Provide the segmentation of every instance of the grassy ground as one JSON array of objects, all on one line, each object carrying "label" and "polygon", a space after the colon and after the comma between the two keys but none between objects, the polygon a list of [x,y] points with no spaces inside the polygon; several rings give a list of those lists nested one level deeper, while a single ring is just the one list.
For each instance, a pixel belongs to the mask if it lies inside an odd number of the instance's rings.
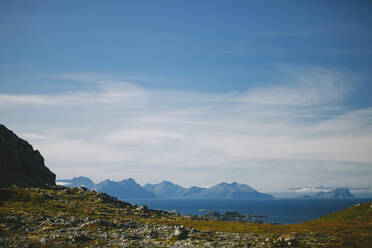
[{"label": "grassy ground", "polygon": [[147,211],[139,213],[136,209],[136,207],[126,203],[115,203],[106,202],[105,197],[93,191],[69,190],[41,189],[33,188],[2,188],[0,191],[0,216],[15,215],[40,215],[44,214],[56,216],[62,216],[71,215],[81,218],[91,217],[90,218],[114,221],[118,221],[126,219],[149,224],[164,225],[182,225],[189,228],[222,232],[247,233],[261,233],[277,235],[288,233],[296,233],[296,235],[305,235],[308,233],[315,233],[331,235],[336,237],[328,246],[343,247],[372,247],[372,203],[365,203],[340,211],[327,215],[318,219],[298,224],[288,225],[259,224],[251,223],[224,222],[200,220],[192,220],[167,214],[159,211]]}]

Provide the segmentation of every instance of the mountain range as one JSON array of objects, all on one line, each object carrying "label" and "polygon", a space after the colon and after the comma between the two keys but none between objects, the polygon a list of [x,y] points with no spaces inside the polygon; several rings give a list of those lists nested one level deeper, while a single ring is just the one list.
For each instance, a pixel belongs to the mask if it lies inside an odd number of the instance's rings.
[{"label": "mountain range", "polygon": [[108,179],[96,184],[89,178],[80,176],[81,177],[76,177],[71,179],[67,179],[57,180],[57,184],[61,184],[68,187],[85,187],[92,190],[96,190],[98,192],[102,192],[121,199],[150,199],[159,198],[154,194],[141,187],[135,180],[131,178],[122,180],[117,182]]},{"label": "mountain range", "polygon": [[96,184],[90,179],[86,177],[76,177],[72,179],[57,180],[57,184],[62,184],[69,187],[77,187],[81,186],[101,192],[103,192],[121,199],[148,199],[163,198],[170,199],[168,198],[179,199],[275,199],[271,195],[259,192],[247,185],[234,182],[230,184],[226,183],[220,183],[208,188],[193,186],[189,188],[185,188],[181,186],[168,181],[164,181],[157,184],[147,184],[142,187],[135,180],[131,178],[116,182],[117,181],[106,180]]},{"label": "mountain range", "polygon": [[247,185],[234,182],[230,184],[226,183],[221,183],[208,188],[204,188],[195,186],[188,188],[184,188],[179,185],[174,184],[168,181],[164,181],[158,184],[147,184],[143,187],[147,190],[161,197],[166,198],[181,198],[204,199],[265,199],[275,199],[270,195],[259,192]]}]

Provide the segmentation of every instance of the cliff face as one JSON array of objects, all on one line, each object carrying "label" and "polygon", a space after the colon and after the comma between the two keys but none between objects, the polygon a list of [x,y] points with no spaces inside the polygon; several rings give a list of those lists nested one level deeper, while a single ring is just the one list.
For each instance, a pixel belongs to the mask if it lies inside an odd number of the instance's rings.
[{"label": "cliff face", "polygon": [[4,126],[0,124],[0,187],[10,186],[14,184],[18,186],[38,186],[55,185],[55,174],[50,171],[44,164],[44,159],[38,150],[34,150],[32,146],[26,141],[20,138],[15,134]]}]

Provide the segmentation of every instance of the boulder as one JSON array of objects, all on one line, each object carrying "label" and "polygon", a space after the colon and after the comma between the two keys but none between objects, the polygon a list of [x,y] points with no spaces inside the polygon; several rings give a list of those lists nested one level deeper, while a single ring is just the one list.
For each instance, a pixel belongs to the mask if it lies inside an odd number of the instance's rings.
[{"label": "boulder", "polygon": [[42,186],[55,185],[55,174],[50,171],[44,164],[44,159],[38,150],[34,150],[32,146],[26,141],[20,138],[10,130],[3,125],[0,124],[0,187],[4,187],[13,185],[29,187],[38,187]]},{"label": "boulder", "polygon": [[182,226],[177,226],[173,234],[172,238],[176,240],[182,240],[187,239],[189,232]]}]

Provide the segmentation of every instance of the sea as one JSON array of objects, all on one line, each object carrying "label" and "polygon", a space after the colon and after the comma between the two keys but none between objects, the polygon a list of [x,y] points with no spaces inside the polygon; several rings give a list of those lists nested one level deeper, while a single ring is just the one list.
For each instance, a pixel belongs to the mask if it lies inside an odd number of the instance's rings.
[{"label": "sea", "polygon": [[180,214],[195,215],[201,215],[213,210],[222,213],[226,211],[236,211],[242,214],[261,214],[267,216],[267,217],[260,220],[267,223],[286,224],[293,224],[315,219],[320,217],[355,205],[359,203],[368,202],[372,201],[372,198],[361,198],[359,199],[287,199],[265,200],[246,200],[224,199],[162,199],[140,200],[124,200],[126,201],[139,206],[144,205],[151,209],[155,209],[169,211],[177,210]]}]

